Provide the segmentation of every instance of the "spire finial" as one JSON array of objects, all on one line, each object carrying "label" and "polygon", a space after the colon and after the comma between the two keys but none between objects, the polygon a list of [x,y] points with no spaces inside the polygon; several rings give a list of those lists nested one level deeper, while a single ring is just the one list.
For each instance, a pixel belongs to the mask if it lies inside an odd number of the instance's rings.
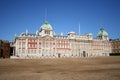
[{"label": "spire finial", "polygon": [[26,29],[26,34],[28,34],[28,29]]},{"label": "spire finial", "polygon": [[14,36],[16,37],[17,36],[16,32]]}]

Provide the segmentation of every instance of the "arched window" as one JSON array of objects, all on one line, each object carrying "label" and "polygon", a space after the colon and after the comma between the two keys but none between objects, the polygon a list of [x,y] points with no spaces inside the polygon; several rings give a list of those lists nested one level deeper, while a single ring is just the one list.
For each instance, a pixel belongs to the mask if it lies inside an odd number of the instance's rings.
[{"label": "arched window", "polygon": [[50,34],[50,31],[46,30],[45,29],[45,34]]}]

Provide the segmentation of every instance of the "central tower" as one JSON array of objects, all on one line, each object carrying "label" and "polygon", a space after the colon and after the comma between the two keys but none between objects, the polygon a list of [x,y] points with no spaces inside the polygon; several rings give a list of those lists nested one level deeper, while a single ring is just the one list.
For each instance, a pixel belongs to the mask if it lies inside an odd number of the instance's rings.
[{"label": "central tower", "polygon": [[108,34],[102,27],[98,33],[97,37],[99,38],[97,39],[104,40],[109,40],[108,35]]},{"label": "central tower", "polygon": [[46,20],[40,28],[40,35],[43,36],[48,36],[46,35],[53,37],[53,30],[51,25],[50,25]]}]

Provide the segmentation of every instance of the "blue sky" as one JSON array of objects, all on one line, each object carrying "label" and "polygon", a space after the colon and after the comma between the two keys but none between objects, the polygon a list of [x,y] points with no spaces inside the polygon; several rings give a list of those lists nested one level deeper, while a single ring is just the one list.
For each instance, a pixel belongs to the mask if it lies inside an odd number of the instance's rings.
[{"label": "blue sky", "polygon": [[58,35],[62,32],[65,34],[63,35],[67,35],[67,32],[72,31],[76,32],[77,34],[79,33],[78,26],[80,22],[80,30],[81,34],[92,33],[94,37],[96,37],[98,32],[101,27],[105,29],[108,33],[110,38],[119,38],[120,36],[120,0],[0,0],[0,39],[8,40],[12,42],[15,34],[20,35],[20,33],[25,32],[27,28],[30,34],[31,33],[35,33],[37,29],[38,30],[39,30],[41,25],[44,23],[45,19],[45,10],[47,7],[47,20],[52,26],[54,30]]}]

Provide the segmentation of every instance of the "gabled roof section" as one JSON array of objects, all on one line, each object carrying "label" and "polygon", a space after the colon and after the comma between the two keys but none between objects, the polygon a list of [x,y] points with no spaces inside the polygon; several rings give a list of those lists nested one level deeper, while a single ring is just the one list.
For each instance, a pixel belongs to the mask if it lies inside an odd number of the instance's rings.
[{"label": "gabled roof section", "polygon": [[41,39],[54,39],[54,38],[48,35],[41,37]]}]

